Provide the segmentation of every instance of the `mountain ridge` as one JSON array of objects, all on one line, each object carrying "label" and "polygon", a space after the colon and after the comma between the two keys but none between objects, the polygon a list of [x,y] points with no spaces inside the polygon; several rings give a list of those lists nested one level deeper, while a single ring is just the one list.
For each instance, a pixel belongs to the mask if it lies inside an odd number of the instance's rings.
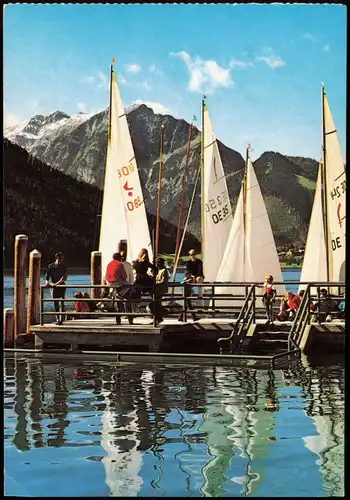
[{"label": "mountain ridge", "polygon": [[[140,104],[126,109],[128,123],[137,162],[147,210],[154,215],[156,211],[159,158],[159,142],[161,127],[164,131],[164,146],[163,177],[161,211],[163,218],[173,225],[177,225],[178,209],[182,185],[182,176],[185,163],[186,147],[190,125],[185,120],[158,114],[144,104]],[[106,157],[108,108],[95,114],[63,118],[58,111],[57,120],[45,127],[36,139],[27,139],[19,132],[5,130],[5,135],[10,136],[12,141],[28,150],[31,155],[71,176],[102,188]],[[268,150],[253,162],[265,201],[277,244],[288,244],[288,240],[303,244],[305,239],[310,216],[318,164],[315,160],[298,156],[288,156]],[[244,170],[244,159],[240,153],[226,146],[218,138],[218,145],[226,177],[233,211],[237,200]],[[190,148],[187,191],[185,197],[185,213],[191,197],[200,158],[200,134],[198,127],[193,126]],[[195,198],[188,230],[197,238],[200,239],[200,197],[199,192]]]}]

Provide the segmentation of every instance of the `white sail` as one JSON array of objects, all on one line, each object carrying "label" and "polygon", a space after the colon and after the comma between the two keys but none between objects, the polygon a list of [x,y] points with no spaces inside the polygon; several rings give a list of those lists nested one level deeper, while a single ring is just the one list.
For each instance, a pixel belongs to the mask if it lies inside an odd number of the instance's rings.
[{"label": "white sail", "polygon": [[204,108],[203,113],[203,132],[204,136],[203,145],[204,150],[203,157],[203,190],[202,194],[203,198],[202,210],[203,224],[202,244],[205,281],[215,281],[224,253],[229,233],[232,220],[232,211],[224,172],[216,139],[206,105],[203,104]]},{"label": "white sail", "polygon": [[[275,282],[283,282],[283,278],[276,247],[270,223],[266,208],[251,160],[248,157],[246,169],[246,177],[241,189],[226,248],[217,277],[217,281],[226,282],[263,282],[266,274],[271,272]],[[222,293],[242,293],[237,288],[234,292],[229,288],[222,288]],[[278,294],[285,294],[285,289],[284,285],[276,285]]]},{"label": "white sail", "polygon": [[[245,244],[246,256],[245,261],[246,281],[254,282],[255,281],[263,282],[266,274],[269,273],[273,275],[275,282],[283,282],[283,277],[279,261],[276,247],[265,203],[256,176],[251,160],[248,157],[247,173],[246,212],[246,233]],[[285,294],[285,289],[284,284],[276,286],[278,294]]]},{"label": "white sail", "polygon": [[[216,281],[221,282],[231,281],[236,282],[245,282],[245,247],[244,224],[244,204],[243,187],[240,192],[226,247],[219,271],[217,276]],[[227,301],[223,299],[217,301],[217,307],[224,306],[242,306],[245,293],[245,287],[221,287],[216,290],[221,294],[230,294],[242,296],[242,298],[234,301]]]},{"label": "white sail", "polygon": [[[320,165],[308,235],[301,277],[300,281],[345,281],[345,246],[346,204],[346,175],[336,130],[325,93],[322,90],[324,127],[324,142],[323,146],[324,152],[323,163]],[[323,193],[326,188],[326,194]]]},{"label": "white sail", "polygon": [[[102,433],[101,444],[107,454],[102,460],[105,469],[106,483],[110,490],[110,496],[137,496],[142,486],[143,481],[139,474],[142,467],[142,453],[136,449],[140,443],[136,436],[139,430],[138,422],[137,411],[135,410],[127,415],[132,420],[124,427],[117,424],[115,412],[118,410],[111,411],[109,408],[109,403],[107,398],[107,407],[102,416]],[[126,451],[116,443],[115,432],[117,428],[119,432],[125,430],[128,434],[128,440],[133,440],[134,444],[130,450]]]},{"label": "white sail", "polygon": [[329,277],[330,281],[336,281],[345,280],[345,247],[346,205],[346,175],[340,147],[338,137],[331,113],[326,95],[324,93],[324,112],[325,134],[325,142],[324,146],[325,154],[325,165],[327,196],[327,212],[329,257]]},{"label": "white sail", "polygon": [[141,248],[147,248],[152,260],[152,249],[143,195],[137,166],[125,112],[114,71],[112,68],[111,75],[110,102],[109,131],[106,164],[99,250],[102,254],[102,273],[104,273],[107,264],[112,258],[113,253],[117,252],[120,240],[127,240],[128,246],[128,261],[135,260]]},{"label": "white sail", "polygon": [[[322,214],[322,194],[321,167],[320,165],[317,181],[313,206],[311,216],[304,257],[302,270],[300,278],[300,282],[321,281],[327,281],[327,264],[325,240],[325,235]],[[298,290],[305,289],[306,285],[300,285]],[[311,293],[315,293],[314,289]]]}]

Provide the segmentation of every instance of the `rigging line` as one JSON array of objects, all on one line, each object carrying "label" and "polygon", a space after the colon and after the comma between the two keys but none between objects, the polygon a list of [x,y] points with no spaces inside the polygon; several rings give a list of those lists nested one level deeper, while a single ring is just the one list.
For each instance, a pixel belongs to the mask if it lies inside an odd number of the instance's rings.
[{"label": "rigging line", "polygon": [[203,147],[203,149],[206,149],[216,143],[216,139],[214,140],[209,144]]},{"label": "rigging line", "polygon": [[333,181],[335,182],[341,177],[345,174],[345,170]]},{"label": "rigging line", "polygon": [[183,232],[178,251],[178,253],[175,257],[173,273],[173,282],[175,281],[176,271],[182,248],[189,221],[190,215],[194,200],[197,187],[201,172],[201,165],[199,165],[197,172],[195,183],[191,199],[189,206],[187,215]]},{"label": "rigging line", "polygon": [[162,180],[163,158],[163,152],[164,132],[164,125],[161,126],[160,143],[160,154],[159,165],[158,186],[157,209],[156,213],[156,217],[155,240],[155,258],[158,258],[159,239],[160,213],[161,203],[161,186]]},{"label": "rigging line", "polygon": [[193,125],[191,122],[189,129],[187,147],[186,158],[183,179],[181,196],[178,222],[178,226],[177,231],[176,242],[174,256],[176,257],[178,250],[180,242],[181,225],[182,219],[183,208],[184,206],[185,192],[187,184],[187,179],[189,162],[189,158],[191,147],[190,148],[191,138]]}]

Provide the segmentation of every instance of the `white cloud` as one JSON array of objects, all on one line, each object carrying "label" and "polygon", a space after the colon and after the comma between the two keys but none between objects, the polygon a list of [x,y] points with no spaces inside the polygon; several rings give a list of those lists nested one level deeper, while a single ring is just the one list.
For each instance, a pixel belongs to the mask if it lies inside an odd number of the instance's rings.
[{"label": "white cloud", "polygon": [[80,112],[87,113],[87,108],[85,103],[83,102],[78,102],[77,105],[77,107]]},{"label": "white cloud", "polygon": [[177,53],[170,53],[170,56],[178,57],[184,61],[189,72],[190,78],[187,89],[192,92],[203,92],[211,94],[219,87],[230,87],[234,85],[230,74],[230,68],[224,68],[217,64],[217,62],[213,60],[204,60],[197,56],[194,60],[186,51],[181,51]]},{"label": "white cloud", "polygon": [[152,108],[155,113],[164,114],[171,114],[171,111],[163,105],[160,103],[156,102],[146,101],[139,99],[136,100],[132,103],[135,104],[144,104],[149,107]]},{"label": "white cloud", "polygon": [[127,85],[128,82],[127,81],[123,75],[121,74],[119,74],[117,78],[118,83],[125,85]]},{"label": "white cloud", "polygon": [[147,80],[144,80],[140,85],[139,83],[139,87],[144,89],[147,90],[147,91],[152,89],[153,87],[149,84]]},{"label": "white cloud", "polygon": [[97,77],[98,77],[99,82],[97,85],[98,88],[109,88],[109,83],[107,75],[101,71],[98,71]]},{"label": "white cloud", "polygon": [[132,63],[131,64],[127,64],[125,67],[127,72],[133,73],[135,74],[139,72],[140,72],[141,68],[138,64]]},{"label": "white cloud", "polygon": [[154,64],[150,65],[148,69],[149,69],[149,72],[156,75],[161,76],[163,75],[162,71]]},{"label": "white cloud", "polygon": [[40,103],[38,99],[34,98],[30,98],[29,100],[28,98],[28,104],[31,108],[35,110],[36,109],[38,108]]},{"label": "white cloud", "polygon": [[305,33],[303,36],[304,39],[307,39],[311,41],[313,45],[317,47],[319,49],[324,52],[329,52],[330,50],[330,45],[329,43],[325,43],[325,44],[316,37],[313,35],[309,33]]},{"label": "white cloud", "polygon": [[273,51],[271,47],[266,47],[264,50],[265,55],[261,56],[257,56],[255,59],[259,61],[265,62],[271,69],[276,69],[276,68],[285,66],[286,64],[282,59],[280,56],[276,56]]},{"label": "white cloud", "polygon": [[4,128],[10,127],[18,124],[20,121],[19,117],[14,114],[5,112],[4,115]]},{"label": "white cloud", "polygon": [[243,69],[254,66],[253,62],[249,62],[238,60],[232,58],[229,64],[230,68],[239,68]]},{"label": "white cloud", "polygon": [[303,38],[311,40],[314,40],[315,38],[312,34],[308,33],[305,33],[303,36]]},{"label": "white cloud", "polygon": [[82,83],[89,84],[93,84],[95,82],[95,78],[92,76],[83,76],[85,77],[81,78],[80,82]]}]

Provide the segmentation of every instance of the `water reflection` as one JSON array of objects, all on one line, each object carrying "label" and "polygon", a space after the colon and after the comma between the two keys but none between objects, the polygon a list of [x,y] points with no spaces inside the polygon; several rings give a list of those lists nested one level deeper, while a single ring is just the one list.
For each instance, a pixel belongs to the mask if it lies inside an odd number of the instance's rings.
[{"label": "water reflection", "polygon": [[[21,478],[24,465],[40,460],[39,449],[45,450],[44,468],[53,463],[60,467],[69,467],[70,478],[55,486],[38,480],[38,475],[22,476],[33,494],[55,487],[62,496],[71,494],[70,485],[78,471],[84,472],[85,484],[76,484],[77,495],[83,495],[81,488],[86,487],[90,495],[107,496],[273,496],[278,495],[327,496],[342,495],[344,490],[344,369],[338,366],[312,367],[305,358],[286,369],[273,371],[226,367],[164,365],[144,366],[138,364],[66,361],[45,359],[29,359],[18,355],[5,359],[5,470],[15,481],[7,484],[7,494],[16,494],[14,483],[23,490]],[[289,471],[298,464],[298,479]],[[12,450],[22,451],[24,455],[13,454]],[[54,449],[61,450],[59,455],[54,454]]]},{"label": "water reflection", "polygon": [[317,464],[322,475],[325,492],[328,496],[338,496],[343,494],[344,489],[344,377],[338,367],[312,367],[304,354],[300,363],[292,365],[287,376],[295,378],[304,390],[307,403],[304,411],[312,420],[317,434],[303,437],[305,445],[309,450],[317,456]]}]

